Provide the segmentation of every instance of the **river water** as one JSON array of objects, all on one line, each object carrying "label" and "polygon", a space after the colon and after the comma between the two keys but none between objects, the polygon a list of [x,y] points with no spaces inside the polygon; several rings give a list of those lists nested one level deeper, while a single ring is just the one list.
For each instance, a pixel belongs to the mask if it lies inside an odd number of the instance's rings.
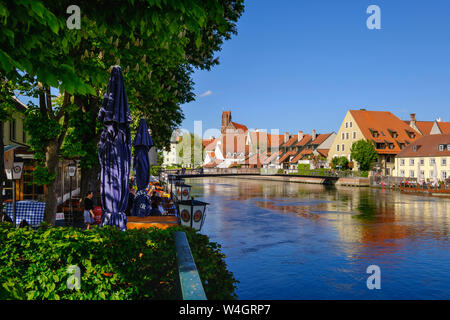
[{"label": "river water", "polygon": [[[367,188],[335,187],[226,177],[222,178],[202,178],[186,179],[186,183],[192,185],[192,193],[197,199],[209,202],[205,223],[201,232],[222,245],[228,268],[240,282],[237,287],[238,299],[450,299],[450,198],[444,198],[406,194],[395,191]],[[375,264],[381,269],[380,289],[368,290],[367,281],[372,273],[367,273],[367,267]]]}]

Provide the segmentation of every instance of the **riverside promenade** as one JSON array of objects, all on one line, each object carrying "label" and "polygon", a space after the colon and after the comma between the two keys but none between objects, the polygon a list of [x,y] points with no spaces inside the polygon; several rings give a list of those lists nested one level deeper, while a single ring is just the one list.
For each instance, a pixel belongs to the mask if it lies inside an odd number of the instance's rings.
[{"label": "riverside promenade", "polygon": [[332,185],[352,186],[357,187],[369,187],[370,185],[369,178],[354,177],[330,175],[299,175],[275,173],[276,174],[265,173],[259,168],[204,168],[202,169],[174,169],[162,171],[162,174],[175,175],[180,178],[213,177],[229,177],[250,179],[268,181],[272,181],[298,183]]}]

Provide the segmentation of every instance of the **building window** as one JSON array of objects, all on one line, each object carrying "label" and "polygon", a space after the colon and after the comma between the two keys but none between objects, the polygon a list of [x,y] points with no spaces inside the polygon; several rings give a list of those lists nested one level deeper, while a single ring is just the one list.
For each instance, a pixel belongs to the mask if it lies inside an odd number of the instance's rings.
[{"label": "building window", "polygon": [[352,127],[352,122],[349,123],[350,127],[351,129]]},{"label": "building window", "polygon": [[405,165],[405,160],[403,159],[400,160],[400,165],[403,166]]},{"label": "building window", "polygon": [[343,143],[342,145],[342,151],[346,150],[345,149],[345,145]]},{"label": "building window", "polygon": [[431,158],[430,161],[430,165],[432,165],[436,164],[436,162],[434,158]]},{"label": "building window", "polygon": [[414,178],[414,170],[410,170],[410,175],[409,176],[410,178]]},{"label": "building window", "polygon": [[444,145],[439,145],[439,151],[444,151]]},{"label": "building window", "polygon": [[16,140],[16,120],[14,119],[13,118],[10,122],[10,140]]},{"label": "building window", "polygon": [[339,148],[340,150],[340,146],[338,144],[336,147],[336,151],[340,151]]},{"label": "building window", "polygon": [[356,139],[356,132],[353,132],[353,139]]},{"label": "building window", "polygon": [[389,163],[391,162],[391,157],[389,156],[386,157],[386,162]]},{"label": "building window", "polygon": [[342,140],[345,140],[345,133],[342,133]]},{"label": "building window", "polygon": [[442,164],[442,166],[446,166],[447,162],[447,159],[446,158],[442,158],[441,166]]},{"label": "building window", "polygon": [[425,171],[423,170],[420,171],[420,176],[423,177],[425,176]]},{"label": "building window", "polygon": [[346,128],[348,128],[348,122],[346,122],[345,125]]},{"label": "building window", "polygon": [[432,178],[434,177],[434,171],[432,170],[430,170],[429,177]]},{"label": "building window", "polygon": [[447,178],[447,172],[446,171],[442,171],[442,175],[441,175],[443,180],[446,180]]},{"label": "building window", "polygon": [[447,151],[450,151],[450,144],[448,144],[447,147]]},{"label": "building window", "polygon": [[420,159],[420,165],[423,166],[424,164],[424,159]]},{"label": "building window", "polygon": [[348,141],[349,137],[349,133],[346,133],[346,138]]},{"label": "building window", "polygon": [[410,159],[410,166],[413,166],[415,161],[413,160],[415,159]]},{"label": "building window", "polygon": [[401,169],[400,174],[401,177],[405,177],[405,172],[406,171],[402,170]]}]

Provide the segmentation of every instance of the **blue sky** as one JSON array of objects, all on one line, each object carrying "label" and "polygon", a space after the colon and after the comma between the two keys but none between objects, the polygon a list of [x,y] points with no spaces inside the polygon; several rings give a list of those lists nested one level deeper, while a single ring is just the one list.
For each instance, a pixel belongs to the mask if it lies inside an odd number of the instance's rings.
[{"label": "blue sky", "polygon": [[[232,111],[233,121],[258,129],[279,129],[280,133],[317,130],[321,132],[337,131],[345,114],[348,109],[388,110],[403,119],[409,119],[409,113],[417,113],[417,120],[434,120],[439,117],[450,122],[450,0],[413,1],[399,0],[380,1],[347,0],[343,1],[303,0],[276,1],[262,0],[247,0],[245,12],[238,23],[238,35],[226,42],[219,53],[220,65],[209,71],[198,71],[194,74],[196,101],[182,106],[186,119],[181,126],[191,131],[195,120],[203,120],[203,130],[220,127],[220,117],[223,109]],[[381,8],[381,30],[370,30],[366,27],[367,7],[373,4]]]}]

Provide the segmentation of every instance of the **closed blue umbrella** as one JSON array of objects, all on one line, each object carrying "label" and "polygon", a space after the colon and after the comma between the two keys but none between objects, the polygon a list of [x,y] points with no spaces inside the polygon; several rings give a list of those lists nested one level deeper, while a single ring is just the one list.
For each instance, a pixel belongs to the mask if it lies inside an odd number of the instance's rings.
[{"label": "closed blue umbrella", "polygon": [[135,197],[132,211],[132,215],[137,216],[147,216],[150,214],[151,206],[150,199],[145,189],[146,189],[150,181],[150,164],[148,152],[153,145],[153,142],[148,132],[147,124],[144,118],[141,118],[133,144],[134,148],[134,161],[133,161],[136,177],[135,179],[138,190]]},{"label": "closed blue umbrella", "polygon": [[125,212],[127,207],[129,191],[128,185],[128,181],[130,169],[131,149],[131,140],[129,124],[131,118],[125,90],[121,68],[118,66],[114,66],[111,72],[107,90],[97,119],[104,124],[104,129],[101,135],[98,152],[101,169],[101,200],[103,212],[101,222],[101,226],[110,225],[119,227],[122,232],[126,230],[127,218]]}]

